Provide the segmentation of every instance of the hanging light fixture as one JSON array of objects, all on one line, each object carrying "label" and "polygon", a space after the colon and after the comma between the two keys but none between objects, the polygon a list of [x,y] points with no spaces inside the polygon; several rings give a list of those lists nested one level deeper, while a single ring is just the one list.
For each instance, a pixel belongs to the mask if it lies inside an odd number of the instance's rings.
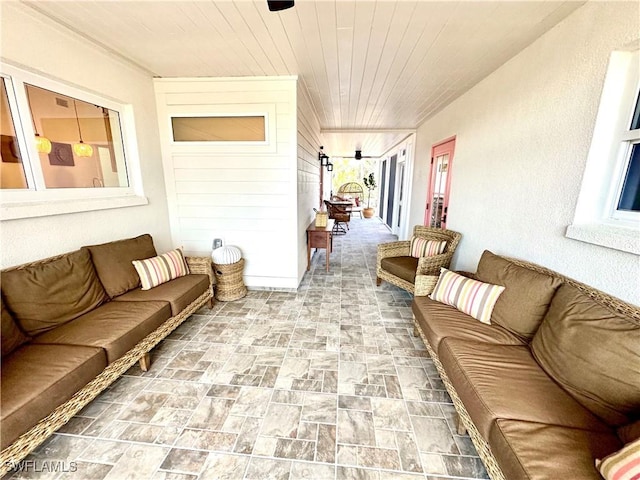
[{"label": "hanging light fixture", "polygon": [[47,154],[51,152],[52,148],[51,141],[47,138],[39,135],[37,129],[35,120],[32,109],[28,87],[26,86],[26,90],[29,107],[30,112],[33,124],[35,135],[35,141],[36,149],[39,153],[43,153]]},{"label": "hanging light fixture", "polygon": [[76,100],[73,99],[79,137],[79,143],[75,143],[73,146],[73,150],[76,155],[80,157],[91,157],[93,154],[93,150],[92,146],[83,142],[81,132],[78,113],[77,110]]}]

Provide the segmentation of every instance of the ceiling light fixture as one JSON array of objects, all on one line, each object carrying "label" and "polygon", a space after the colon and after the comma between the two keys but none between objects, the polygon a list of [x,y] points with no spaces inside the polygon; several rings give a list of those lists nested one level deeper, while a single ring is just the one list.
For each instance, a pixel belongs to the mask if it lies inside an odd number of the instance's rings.
[{"label": "ceiling light fixture", "polygon": [[80,157],[91,157],[93,154],[93,150],[92,146],[84,143],[82,139],[81,131],[76,101],[77,100],[73,99],[79,137],[79,143],[73,144],[73,150],[76,155]]},{"label": "ceiling light fixture", "polygon": [[48,138],[39,135],[33,113],[29,92],[28,86],[25,86],[29,108],[33,124],[35,135],[35,143],[36,149],[39,153],[43,153],[47,154],[51,152],[52,148],[52,143]]},{"label": "ceiling light fixture", "polygon": [[272,11],[279,11],[284,10],[290,8],[294,6],[294,0],[284,1],[271,0],[267,0],[269,10]]}]

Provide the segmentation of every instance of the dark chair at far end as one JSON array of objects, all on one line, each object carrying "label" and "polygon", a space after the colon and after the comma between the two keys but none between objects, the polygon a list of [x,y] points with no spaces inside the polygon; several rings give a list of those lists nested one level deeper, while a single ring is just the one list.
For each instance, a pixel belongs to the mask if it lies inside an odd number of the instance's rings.
[{"label": "dark chair at far end", "polygon": [[[448,268],[450,264],[454,253],[461,239],[461,234],[455,231],[423,226],[414,226],[413,237],[409,240],[391,242],[377,245],[377,286],[384,280],[413,294],[429,295],[434,288],[440,273],[440,267]],[[435,253],[428,256],[420,256],[420,252],[426,250]],[[427,245],[420,240],[432,241],[436,243]],[[442,249],[438,242],[446,242]]]},{"label": "dark chair at far end", "polygon": [[330,219],[334,219],[333,234],[345,234],[349,228],[348,224],[350,220],[351,215],[345,208],[332,203],[328,200],[324,201]]}]

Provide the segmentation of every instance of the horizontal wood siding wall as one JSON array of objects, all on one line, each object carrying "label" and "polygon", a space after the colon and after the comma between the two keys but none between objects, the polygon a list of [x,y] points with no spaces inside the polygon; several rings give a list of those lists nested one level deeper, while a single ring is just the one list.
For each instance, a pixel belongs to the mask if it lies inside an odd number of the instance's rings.
[{"label": "horizontal wood siding wall", "polygon": [[[187,253],[210,255],[213,238],[223,238],[226,245],[235,245],[241,249],[245,262],[244,279],[248,287],[296,288],[298,284],[298,256],[292,253],[299,250],[298,242],[296,184],[296,77],[247,78],[203,79],[161,79],[155,81],[164,170],[173,240],[175,245],[182,245]],[[171,116],[257,114],[267,114],[266,142],[205,142],[172,142]]]},{"label": "horizontal wood siding wall", "polygon": [[306,256],[306,228],[315,217],[314,208],[318,208],[319,190],[319,173],[320,169],[318,157],[318,149],[321,144],[320,127],[317,114],[313,108],[308,92],[300,83],[297,94],[297,136],[298,140],[297,151],[297,190],[298,202],[297,237],[299,246],[298,255],[299,268],[297,277],[301,280],[306,270],[307,261]]}]

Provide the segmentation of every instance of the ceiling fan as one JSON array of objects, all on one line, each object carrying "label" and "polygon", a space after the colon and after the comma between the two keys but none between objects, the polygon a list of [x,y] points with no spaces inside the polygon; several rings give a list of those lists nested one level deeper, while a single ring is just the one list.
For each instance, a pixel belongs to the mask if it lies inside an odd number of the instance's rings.
[{"label": "ceiling fan", "polygon": [[279,11],[284,10],[290,8],[294,6],[294,0],[284,1],[271,0],[267,0],[269,10],[272,11]]},{"label": "ceiling fan", "polygon": [[356,160],[360,160],[366,158],[377,158],[375,157],[362,155],[362,151],[360,150],[355,150],[355,152],[354,156],[342,156],[342,158],[352,158]]}]

